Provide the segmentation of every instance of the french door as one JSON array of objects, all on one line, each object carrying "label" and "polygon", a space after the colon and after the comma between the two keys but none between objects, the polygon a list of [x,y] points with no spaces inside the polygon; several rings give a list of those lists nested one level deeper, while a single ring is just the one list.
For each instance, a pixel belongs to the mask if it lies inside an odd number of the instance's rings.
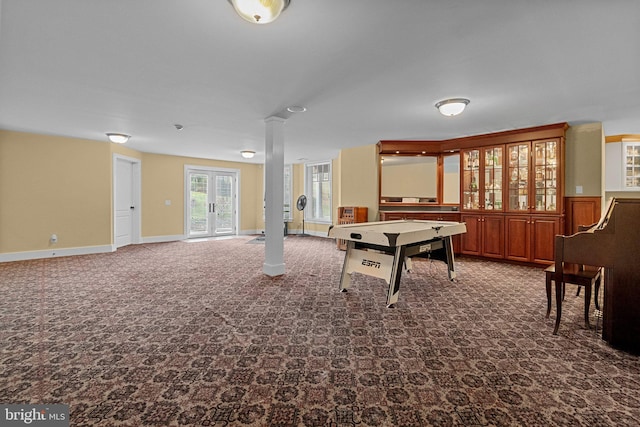
[{"label": "french door", "polygon": [[213,170],[207,170],[189,169],[187,175],[188,196],[187,223],[188,237],[211,237],[235,234],[237,219],[236,197],[237,187],[237,172]]}]

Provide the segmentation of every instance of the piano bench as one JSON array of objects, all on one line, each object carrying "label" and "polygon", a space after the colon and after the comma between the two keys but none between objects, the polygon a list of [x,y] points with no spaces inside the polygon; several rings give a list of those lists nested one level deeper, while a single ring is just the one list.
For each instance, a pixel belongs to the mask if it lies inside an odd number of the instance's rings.
[{"label": "piano bench", "polygon": [[563,283],[558,284],[555,279],[556,275],[555,270],[555,263],[545,269],[547,303],[547,309],[546,318],[549,318],[551,307],[551,282],[555,282],[556,304],[556,320],[553,334],[557,336],[562,312],[562,302],[564,298],[565,291],[564,287],[565,283],[574,284],[585,288],[585,304],[584,308],[585,326],[590,329],[589,316],[592,288],[595,288],[595,304],[597,309],[599,309],[598,297],[601,280],[601,268],[585,267],[575,264],[565,264],[562,274],[563,276]]}]

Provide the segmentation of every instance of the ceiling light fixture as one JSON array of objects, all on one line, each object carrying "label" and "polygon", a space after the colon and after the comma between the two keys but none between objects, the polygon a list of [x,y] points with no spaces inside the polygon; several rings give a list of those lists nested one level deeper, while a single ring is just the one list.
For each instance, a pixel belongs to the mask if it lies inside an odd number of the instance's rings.
[{"label": "ceiling light fixture", "polygon": [[302,106],[289,106],[288,108],[287,106],[287,111],[293,113],[301,113],[306,111],[307,110],[306,107]]},{"label": "ceiling light fixture", "polygon": [[130,136],[125,134],[117,133],[106,133],[107,136],[109,140],[110,141],[114,143],[123,144],[127,142],[129,140]]},{"label": "ceiling light fixture", "polygon": [[257,24],[266,24],[272,22],[277,19],[281,12],[285,10],[290,5],[290,0],[228,0],[234,8],[240,17],[250,22]]},{"label": "ceiling light fixture", "polygon": [[248,150],[244,150],[240,152],[243,158],[249,159],[254,157],[255,153],[255,151]]},{"label": "ceiling light fixture", "polygon": [[464,110],[466,106],[470,103],[470,99],[460,98],[453,98],[440,101],[434,105],[440,112],[442,114],[446,116],[455,116],[461,114]]}]

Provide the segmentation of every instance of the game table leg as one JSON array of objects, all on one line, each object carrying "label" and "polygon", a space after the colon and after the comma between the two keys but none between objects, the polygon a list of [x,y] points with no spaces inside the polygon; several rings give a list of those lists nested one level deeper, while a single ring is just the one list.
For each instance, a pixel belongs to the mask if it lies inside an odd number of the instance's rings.
[{"label": "game table leg", "polygon": [[389,282],[389,286],[387,294],[387,308],[393,308],[395,303],[398,301],[400,284],[401,275],[403,262],[405,257],[405,246],[398,246],[395,250],[392,269],[390,278]]},{"label": "game table leg", "polygon": [[456,275],[454,261],[454,254],[451,235],[444,238],[444,243],[446,254],[448,269],[448,276],[449,280],[453,281],[457,277]]},{"label": "game table leg", "polygon": [[339,288],[340,292],[347,292],[347,290],[350,286],[351,278],[351,274],[346,272],[350,271],[349,270],[348,266],[351,258],[350,255],[355,246],[355,241],[347,241],[347,247],[345,255],[344,260],[341,278]]}]

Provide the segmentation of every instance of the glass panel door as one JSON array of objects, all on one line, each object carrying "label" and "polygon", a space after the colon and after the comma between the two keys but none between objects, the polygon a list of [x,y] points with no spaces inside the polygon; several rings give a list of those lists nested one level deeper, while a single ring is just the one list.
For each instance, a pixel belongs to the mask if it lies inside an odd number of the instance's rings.
[{"label": "glass panel door", "polygon": [[535,189],[535,205],[534,209],[537,211],[557,211],[557,145],[556,141],[543,141],[541,142],[535,142],[533,147],[535,175],[534,177]]},{"label": "glass panel door", "polygon": [[206,173],[197,173],[191,172],[189,175],[190,192],[189,197],[189,237],[205,236],[209,234],[209,212],[210,207],[209,198],[209,175]]},{"label": "glass panel door", "polygon": [[480,151],[478,150],[463,151],[463,176],[462,183],[463,209],[480,209],[480,196],[479,192],[480,180]]},{"label": "glass panel door", "polygon": [[214,218],[215,222],[214,234],[217,235],[234,233],[234,197],[233,186],[234,178],[232,174],[216,172],[214,173],[215,185],[215,193],[213,210],[215,214]]},{"label": "glass panel door", "polygon": [[188,206],[188,237],[208,237],[233,234],[236,228],[236,172],[191,170],[188,174],[189,195]]},{"label": "glass panel door", "polygon": [[502,210],[503,161],[503,147],[492,147],[483,149],[484,159],[484,210]]},{"label": "glass panel door", "polygon": [[507,169],[508,191],[508,211],[529,211],[529,172],[528,168],[529,162],[529,155],[530,143],[514,144],[507,147],[507,159],[508,165]]}]

